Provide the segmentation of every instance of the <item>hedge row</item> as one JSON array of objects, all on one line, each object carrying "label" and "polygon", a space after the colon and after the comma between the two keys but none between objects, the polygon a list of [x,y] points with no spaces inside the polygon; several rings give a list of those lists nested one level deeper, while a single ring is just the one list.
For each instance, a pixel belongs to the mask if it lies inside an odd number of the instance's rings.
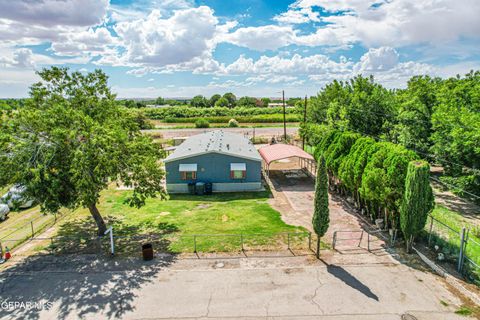
[{"label": "hedge row", "polygon": [[[231,117],[261,115],[270,115],[283,113],[282,107],[265,108],[257,107],[239,107],[231,108],[223,107],[203,108],[189,107],[184,106],[180,107],[156,108],[145,108],[144,111],[146,116],[151,119],[162,120],[169,118],[188,118],[211,117],[223,116],[233,118]],[[298,110],[295,108],[286,108],[286,114],[299,114]]]},{"label": "hedge row", "polygon": [[405,188],[405,181],[409,162],[419,159],[418,155],[402,146],[387,142],[378,142],[369,137],[363,137],[356,133],[333,130],[321,125],[302,127],[301,132],[310,143],[314,142],[316,146],[315,153],[315,158],[324,157],[326,162],[331,187],[341,193],[352,196],[358,207],[364,210],[372,219],[381,218],[391,227],[397,229],[399,221],[399,211]]},{"label": "hedge row", "polygon": [[[228,123],[230,119],[234,118],[236,120],[241,123],[272,123],[283,122],[283,114],[269,114],[267,115],[238,116],[233,117],[231,116],[199,117],[183,118],[165,118],[163,121],[167,123],[194,123],[200,119],[206,119],[210,123]],[[301,121],[301,116],[296,114],[286,114],[286,122],[297,122]]]}]

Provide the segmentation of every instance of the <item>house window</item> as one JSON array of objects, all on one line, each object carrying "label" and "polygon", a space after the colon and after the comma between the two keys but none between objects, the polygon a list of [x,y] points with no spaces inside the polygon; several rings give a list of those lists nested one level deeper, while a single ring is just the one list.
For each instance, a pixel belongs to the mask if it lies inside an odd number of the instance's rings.
[{"label": "house window", "polygon": [[196,172],[194,171],[183,171],[182,173],[181,171],[182,179],[183,180],[195,180],[196,178]]},{"label": "house window", "polygon": [[181,179],[184,180],[196,180],[197,178],[197,164],[180,164],[179,166],[179,170],[181,175]]},{"label": "house window", "polygon": [[230,178],[233,179],[245,179],[246,177],[246,164],[244,163],[231,163],[230,168]]}]

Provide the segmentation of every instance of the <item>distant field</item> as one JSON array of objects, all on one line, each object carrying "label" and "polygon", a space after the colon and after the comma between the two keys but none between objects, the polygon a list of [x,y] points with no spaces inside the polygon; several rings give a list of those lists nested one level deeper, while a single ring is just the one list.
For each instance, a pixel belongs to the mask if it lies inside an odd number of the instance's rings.
[{"label": "distant field", "polygon": [[[187,123],[182,122],[172,123],[167,123],[161,120],[150,120],[154,126],[158,129],[171,129],[175,128],[180,129],[195,128],[195,122]],[[251,127],[260,128],[279,127],[283,127],[283,122],[269,123],[259,123],[245,122],[243,123],[239,123],[239,128],[253,128]],[[228,122],[226,123],[211,123],[210,126],[212,128],[228,128]],[[290,122],[286,123],[287,127],[297,127],[299,124],[299,122]]]}]

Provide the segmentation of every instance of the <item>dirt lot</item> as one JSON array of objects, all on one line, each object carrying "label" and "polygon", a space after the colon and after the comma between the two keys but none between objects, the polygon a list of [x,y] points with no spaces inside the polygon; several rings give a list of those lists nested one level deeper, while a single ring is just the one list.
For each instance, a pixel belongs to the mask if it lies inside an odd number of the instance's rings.
[{"label": "dirt lot", "polygon": [[[166,129],[162,130],[156,129],[152,130],[148,130],[148,133],[155,134],[162,134],[163,138],[168,139],[175,137],[186,137],[202,133],[220,129],[216,128],[202,129],[195,129]],[[275,128],[255,128],[255,136],[261,136],[270,137],[279,135],[283,135],[283,127],[279,127]],[[253,134],[253,128],[224,128],[220,130],[222,130],[226,132],[230,132],[240,134],[247,135],[252,138]],[[294,127],[287,127],[287,134],[294,135],[298,133],[298,128]]]}]

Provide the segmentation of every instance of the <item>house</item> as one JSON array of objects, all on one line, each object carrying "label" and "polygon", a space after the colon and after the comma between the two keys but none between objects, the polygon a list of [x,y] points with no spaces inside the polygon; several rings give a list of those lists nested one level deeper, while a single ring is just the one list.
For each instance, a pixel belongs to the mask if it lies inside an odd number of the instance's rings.
[{"label": "house", "polygon": [[164,160],[166,172],[166,182],[168,193],[189,193],[189,183],[212,183],[214,192],[251,191],[261,190],[261,167],[262,159],[252,142],[241,135],[234,134],[218,130],[189,137],[171,154]]}]

